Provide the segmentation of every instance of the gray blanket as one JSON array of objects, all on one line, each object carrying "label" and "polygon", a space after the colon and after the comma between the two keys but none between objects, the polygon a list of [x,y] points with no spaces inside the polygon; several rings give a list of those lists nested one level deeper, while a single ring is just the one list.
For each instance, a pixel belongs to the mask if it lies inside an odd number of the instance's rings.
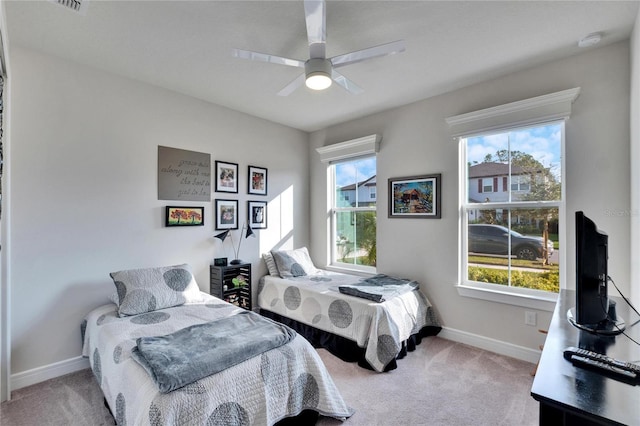
[{"label": "gray blanket", "polygon": [[381,302],[405,293],[419,288],[418,282],[388,276],[384,274],[379,274],[372,277],[364,279],[360,282],[356,284],[347,284],[337,287],[341,293],[363,298],[377,302]]},{"label": "gray blanket", "polygon": [[236,315],[207,323],[194,325],[165,336],[137,338],[137,346],[132,351],[133,358],[144,367],[159,387],[160,392],[167,393],[210,375],[214,374],[262,353],[285,344],[295,337],[295,331],[283,325],[270,320],[250,311],[246,311]]}]

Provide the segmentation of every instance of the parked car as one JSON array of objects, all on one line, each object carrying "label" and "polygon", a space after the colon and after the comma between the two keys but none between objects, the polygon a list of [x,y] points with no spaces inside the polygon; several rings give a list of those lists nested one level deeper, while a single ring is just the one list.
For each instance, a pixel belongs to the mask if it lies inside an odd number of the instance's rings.
[{"label": "parked car", "polygon": [[[469,253],[476,253],[498,255],[509,255],[509,234],[511,239],[511,254],[520,259],[534,260],[537,258],[543,258],[543,253],[544,241],[542,237],[526,236],[500,225],[482,224],[469,224],[468,247]],[[550,257],[554,250],[552,241],[548,240],[547,250]]]}]

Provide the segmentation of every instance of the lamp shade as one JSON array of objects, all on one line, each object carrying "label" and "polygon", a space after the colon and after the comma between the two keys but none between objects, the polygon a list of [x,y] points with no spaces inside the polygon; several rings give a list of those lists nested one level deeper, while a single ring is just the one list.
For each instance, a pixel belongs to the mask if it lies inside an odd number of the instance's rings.
[{"label": "lamp shade", "polygon": [[230,231],[228,230],[225,231],[216,235],[214,235],[214,237],[219,239],[224,242],[224,241],[227,237],[228,236]]},{"label": "lamp shade", "polygon": [[256,235],[250,225],[247,225],[247,229],[246,231],[245,238],[251,237],[250,236],[255,238],[256,236]]}]

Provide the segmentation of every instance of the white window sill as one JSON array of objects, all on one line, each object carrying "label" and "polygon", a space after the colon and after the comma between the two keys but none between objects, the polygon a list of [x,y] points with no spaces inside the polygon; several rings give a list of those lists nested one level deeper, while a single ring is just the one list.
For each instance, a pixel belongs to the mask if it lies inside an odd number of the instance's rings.
[{"label": "white window sill", "polygon": [[522,294],[510,291],[502,291],[490,288],[482,288],[478,286],[464,285],[456,285],[456,289],[461,296],[507,304],[533,309],[552,312],[554,311],[557,299],[557,294],[551,293],[543,293],[539,295],[526,294]]},{"label": "white window sill", "polygon": [[367,268],[365,271],[364,267],[361,269],[356,267],[352,268],[346,267],[342,265],[331,264],[326,266],[325,269],[330,271],[361,276],[366,277],[370,277],[376,274],[375,268]]}]

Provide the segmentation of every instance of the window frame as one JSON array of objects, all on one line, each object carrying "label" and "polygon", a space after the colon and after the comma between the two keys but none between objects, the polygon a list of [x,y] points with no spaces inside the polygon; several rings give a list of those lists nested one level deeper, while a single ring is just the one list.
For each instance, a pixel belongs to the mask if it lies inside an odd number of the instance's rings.
[{"label": "window frame", "polygon": [[[446,121],[449,126],[452,139],[459,144],[459,207],[467,202],[467,184],[466,145],[461,141],[469,137],[508,131],[520,128],[528,128],[558,122],[563,122],[561,149],[561,162],[562,172],[561,183],[562,199],[558,206],[560,223],[565,225],[560,226],[559,232],[560,290],[566,288],[566,208],[566,169],[565,165],[566,135],[566,121],[571,115],[572,106],[580,93],[581,88],[577,87],[532,98],[454,116],[447,117]],[[454,285],[461,296],[468,297],[553,312],[558,295],[554,293],[525,289],[516,289],[493,284],[467,282],[463,279],[467,274],[466,256],[467,252],[466,211],[460,208],[458,221],[459,243],[458,260],[458,280]],[[482,203],[476,203],[478,208],[482,208]],[[510,207],[515,208],[519,206],[512,203]],[[491,207],[495,206],[492,202]]]}]

